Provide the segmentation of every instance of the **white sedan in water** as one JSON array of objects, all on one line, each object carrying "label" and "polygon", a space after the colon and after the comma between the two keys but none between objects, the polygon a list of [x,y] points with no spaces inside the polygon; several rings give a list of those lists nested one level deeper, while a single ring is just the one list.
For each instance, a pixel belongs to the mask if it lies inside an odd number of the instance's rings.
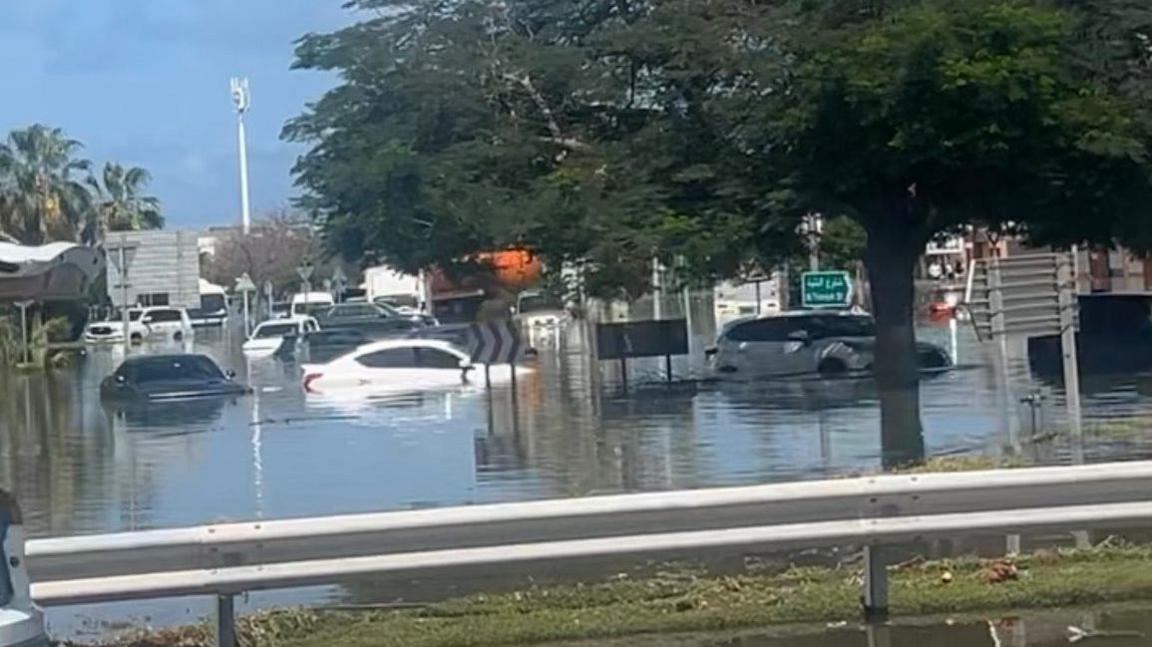
[{"label": "white sedan in water", "polygon": [[[303,366],[303,387],[307,393],[320,394],[347,390],[380,391],[415,391],[465,385],[475,383],[484,384],[484,367],[474,365],[465,351],[448,342],[428,339],[401,339],[380,341],[365,345],[326,364],[308,364]],[[494,382],[506,382],[512,378],[509,366],[493,366],[490,370],[490,379]]]}]

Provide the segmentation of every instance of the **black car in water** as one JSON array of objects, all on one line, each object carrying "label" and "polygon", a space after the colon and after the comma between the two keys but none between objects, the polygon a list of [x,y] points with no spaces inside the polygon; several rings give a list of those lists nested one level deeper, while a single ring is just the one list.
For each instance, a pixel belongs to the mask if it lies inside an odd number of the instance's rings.
[{"label": "black car in water", "polygon": [[247,394],[248,388],[234,380],[235,374],[231,371],[225,372],[209,357],[199,354],[175,354],[171,355],[147,355],[128,358],[110,375],[101,382],[101,397],[106,400],[126,402],[148,402],[182,400],[198,398],[235,396]]},{"label": "black car in water", "polygon": [[405,336],[414,330],[425,327],[427,323],[421,315],[408,315],[388,306],[371,303],[345,303],[333,305],[326,310],[318,311],[315,315],[322,329],[338,327],[357,329],[374,339]]}]

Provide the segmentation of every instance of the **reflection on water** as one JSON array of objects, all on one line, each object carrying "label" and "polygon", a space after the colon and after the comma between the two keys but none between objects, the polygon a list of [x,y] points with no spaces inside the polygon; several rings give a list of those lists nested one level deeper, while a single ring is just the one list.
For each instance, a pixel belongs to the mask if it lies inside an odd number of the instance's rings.
[{"label": "reflection on water", "polygon": [[[77,534],[193,524],[226,519],[273,518],[633,491],[784,481],[879,469],[880,446],[876,395],[871,380],[687,381],[663,385],[663,361],[633,362],[629,391],[622,390],[618,365],[595,366],[578,328],[543,345],[534,372],[521,374],[514,387],[403,394],[371,399],[312,399],[302,395],[298,366],[272,359],[247,362],[233,339],[202,334],[196,344],[247,380],[256,392],[244,398],[108,410],[98,400],[98,383],[121,360],[120,349],[98,349],[72,367],[48,374],[0,376],[6,401],[0,409],[0,487],[13,489],[25,507],[33,536]],[[962,369],[926,378],[921,385],[929,455],[1024,453],[1043,462],[1067,462],[1075,455],[1068,442],[1044,432],[1063,427],[1059,386],[1033,384],[1015,361],[1009,375],[1010,395],[987,347],[963,338]],[[1152,417],[1152,377],[1126,376],[1084,382],[1088,461],[1149,454],[1152,433],[1143,421]],[[1036,430],[1021,397],[1035,391],[1043,394]],[[680,358],[673,370],[678,375],[700,374],[700,358]],[[925,336],[946,335],[947,331],[927,330]]]},{"label": "reflection on water", "polygon": [[[878,470],[881,452],[876,392],[870,380],[786,380],[730,383],[691,379],[665,386],[663,360],[633,362],[625,392],[617,364],[595,365],[580,327],[542,342],[533,372],[520,375],[515,386],[404,394],[369,399],[314,399],[303,396],[298,366],[273,359],[246,361],[236,339],[216,330],[200,334],[195,343],[254,387],[252,396],[109,411],[99,402],[99,383],[122,359],[121,349],[97,349],[70,368],[43,375],[0,375],[0,487],[14,491],[25,508],[30,532],[35,537],[130,530],[260,518],[282,518],[636,491],[775,482]],[[1049,463],[1152,455],[1152,381],[1152,376],[1137,375],[1084,381],[1086,443],[1082,449],[1048,430],[1064,428],[1060,387],[1032,382],[1019,360],[1011,361],[1005,378],[990,350],[966,335],[960,339],[961,369],[926,378],[921,384],[926,447],[930,455],[1019,453]],[[674,362],[675,377],[700,376],[707,335],[694,336],[696,355]],[[1021,396],[1042,393],[1036,430]],[[923,336],[947,346],[947,329],[928,329]],[[843,645],[859,644],[857,635],[845,635]]]}]

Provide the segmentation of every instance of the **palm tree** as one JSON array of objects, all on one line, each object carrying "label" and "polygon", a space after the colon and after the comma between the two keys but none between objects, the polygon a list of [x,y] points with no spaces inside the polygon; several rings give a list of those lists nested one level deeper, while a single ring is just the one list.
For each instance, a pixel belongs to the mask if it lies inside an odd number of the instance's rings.
[{"label": "palm tree", "polygon": [[91,175],[87,181],[96,197],[92,217],[82,233],[86,243],[101,242],[109,231],[127,231],[162,228],[164,223],[159,200],[155,197],[142,195],[145,188],[151,180],[150,174],[144,169],[138,167],[126,168],[117,163],[105,163],[101,181]]},{"label": "palm tree", "polygon": [[91,163],[77,156],[83,147],[79,142],[67,138],[60,129],[37,124],[25,129],[13,131],[5,142],[0,144],[0,232],[25,244],[38,244],[58,240],[77,240],[91,207],[90,195],[79,174],[88,172]]}]

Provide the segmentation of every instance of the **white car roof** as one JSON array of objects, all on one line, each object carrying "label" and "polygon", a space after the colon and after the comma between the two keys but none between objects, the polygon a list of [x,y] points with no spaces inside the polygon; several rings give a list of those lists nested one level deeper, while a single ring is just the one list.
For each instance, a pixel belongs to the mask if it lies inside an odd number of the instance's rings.
[{"label": "white car roof", "polygon": [[290,302],[294,305],[297,304],[302,304],[306,302],[319,305],[326,303],[335,303],[331,294],[327,292],[317,292],[312,292],[294,294]]},{"label": "white car roof", "polygon": [[374,342],[359,347],[349,355],[359,356],[386,350],[402,348],[429,348],[447,351],[462,356],[467,356],[466,352],[459,347],[447,341],[430,339],[394,339]]}]

